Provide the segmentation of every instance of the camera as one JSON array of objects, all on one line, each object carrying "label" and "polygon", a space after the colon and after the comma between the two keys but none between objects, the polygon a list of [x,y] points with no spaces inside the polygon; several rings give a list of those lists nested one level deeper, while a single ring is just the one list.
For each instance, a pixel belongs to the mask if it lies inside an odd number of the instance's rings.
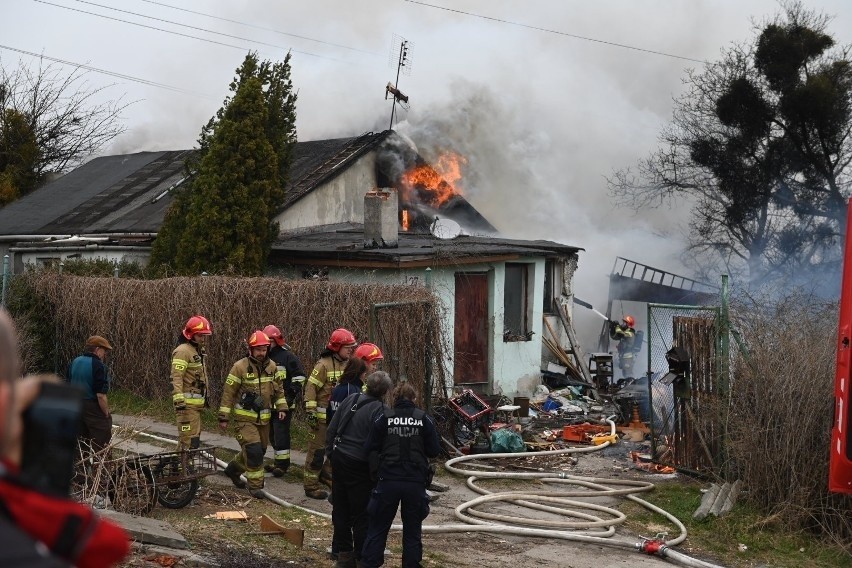
[{"label": "camera", "polygon": [[78,387],[64,383],[42,382],[37,398],[23,414],[24,425],[23,448],[21,467],[21,478],[34,488],[45,493],[64,496],[69,495],[77,453],[78,444],[77,439],[82,421],[83,393]]}]

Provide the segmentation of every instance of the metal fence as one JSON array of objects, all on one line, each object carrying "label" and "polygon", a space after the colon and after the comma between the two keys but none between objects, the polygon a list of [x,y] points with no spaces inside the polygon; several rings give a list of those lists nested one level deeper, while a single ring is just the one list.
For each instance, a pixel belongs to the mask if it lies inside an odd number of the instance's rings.
[{"label": "metal fence", "polygon": [[[723,323],[723,309],[718,307],[706,307],[648,304],[648,387],[652,459],[657,463],[670,466],[680,470],[717,475],[721,474],[724,462],[724,414],[727,384],[726,377],[727,342],[722,340],[727,328]],[[684,349],[688,365],[671,373],[667,355],[675,346]],[[671,352],[676,360],[678,354]]]}]

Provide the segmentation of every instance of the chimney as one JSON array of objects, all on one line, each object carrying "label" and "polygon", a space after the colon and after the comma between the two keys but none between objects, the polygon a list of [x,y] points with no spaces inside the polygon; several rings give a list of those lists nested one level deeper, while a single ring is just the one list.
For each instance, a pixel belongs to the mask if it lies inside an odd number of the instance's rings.
[{"label": "chimney", "polygon": [[364,248],[396,248],[398,244],[398,197],[397,190],[392,188],[379,188],[366,193],[364,200]]}]

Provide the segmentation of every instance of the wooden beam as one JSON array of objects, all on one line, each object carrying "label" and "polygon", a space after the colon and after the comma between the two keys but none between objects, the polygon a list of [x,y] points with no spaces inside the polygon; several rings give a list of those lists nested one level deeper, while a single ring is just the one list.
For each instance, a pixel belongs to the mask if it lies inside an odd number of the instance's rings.
[{"label": "wooden beam", "polygon": [[[594,387],[594,383],[589,370],[588,365],[585,360],[585,355],[577,340],[576,336],[573,329],[568,320],[567,316],[563,310],[564,308],[557,298],[553,298],[554,307],[558,314],[565,330],[574,355],[577,361],[580,370],[586,382]],[[598,399],[597,389],[593,387],[594,398]]]}]

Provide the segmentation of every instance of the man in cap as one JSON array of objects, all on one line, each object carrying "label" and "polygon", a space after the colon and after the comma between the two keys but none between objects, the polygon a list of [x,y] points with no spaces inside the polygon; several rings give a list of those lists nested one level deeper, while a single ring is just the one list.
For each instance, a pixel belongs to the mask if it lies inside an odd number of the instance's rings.
[{"label": "man in cap", "polygon": [[105,337],[94,335],[87,339],[82,354],[73,360],[66,375],[68,381],[82,389],[84,393],[83,422],[80,432],[80,439],[87,442],[92,452],[100,452],[110,443],[112,432],[112,420],[107,397],[110,385],[110,378],[104,362],[112,347]]}]

